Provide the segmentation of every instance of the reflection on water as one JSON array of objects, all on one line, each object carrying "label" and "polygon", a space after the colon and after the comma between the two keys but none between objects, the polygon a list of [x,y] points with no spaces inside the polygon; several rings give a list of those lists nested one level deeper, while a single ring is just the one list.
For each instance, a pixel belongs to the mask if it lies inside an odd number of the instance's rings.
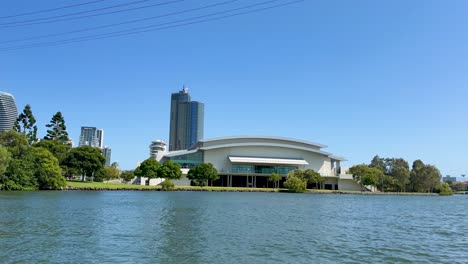
[{"label": "reflection on water", "polygon": [[436,197],[402,196],[318,195],[263,193],[152,192],[74,192],[0,192],[0,262],[5,263],[199,263],[378,263],[391,263],[464,263],[468,256],[466,251],[468,228],[466,213],[468,206],[468,196]]}]

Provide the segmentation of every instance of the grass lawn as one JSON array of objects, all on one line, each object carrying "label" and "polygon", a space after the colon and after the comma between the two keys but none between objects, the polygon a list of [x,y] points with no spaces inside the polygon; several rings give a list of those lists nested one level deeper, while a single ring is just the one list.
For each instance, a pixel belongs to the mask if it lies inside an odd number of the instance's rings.
[{"label": "grass lawn", "polygon": [[67,181],[67,186],[71,187],[80,188],[93,188],[100,189],[98,188],[107,189],[160,189],[160,186],[147,186],[143,185],[125,184],[108,183],[96,182],[92,182],[72,181]]},{"label": "grass lawn", "polygon": [[[144,189],[153,189],[157,190],[161,188],[161,186],[148,186],[142,185],[122,184],[95,182],[68,181],[67,181],[67,186],[76,188],[91,189],[109,189],[116,190],[123,189],[121,190],[132,189],[137,189],[135,190]],[[228,187],[211,187],[207,186],[203,187],[195,186],[176,186],[173,191],[230,191],[237,192],[235,191],[244,192],[278,192],[280,189],[255,188]]]}]

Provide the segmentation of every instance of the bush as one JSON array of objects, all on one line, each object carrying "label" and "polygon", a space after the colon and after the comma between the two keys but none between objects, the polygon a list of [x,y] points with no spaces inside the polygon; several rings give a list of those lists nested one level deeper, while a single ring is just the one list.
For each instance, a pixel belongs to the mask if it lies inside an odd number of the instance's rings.
[{"label": "bush", "polygon": [[302,178],[292,175],[290,177],[289,175],[284,183],[284,185],[287,189],[288,187],[289,192],[299,193],[303,193],[306,189],[307,182],[302,179]]},{"label": "bush", "polygon": [[453,192],[449,184],[447,183],[443,183],[438,186],[439,191],[439,195],[450,196],[448,195],[453,195]]},{"label": "bush", "polygon": [[170,181],[166,179],[165,181],[161,183],[161,186],[162,190],[168,191],[172,191],[175,187],[174,183],[173,183]]}]

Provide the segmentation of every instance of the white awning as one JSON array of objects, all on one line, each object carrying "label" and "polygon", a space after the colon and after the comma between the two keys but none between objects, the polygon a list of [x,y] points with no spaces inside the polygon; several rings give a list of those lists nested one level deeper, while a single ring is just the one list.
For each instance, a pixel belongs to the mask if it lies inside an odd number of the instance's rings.
[{"label": "white awning", "polygon": [[307,165],[310,164],[306,161],[302,159],[294,159],[274,158],[267,158],[247,157],[240,157],[230,156],[229,158],[230,162],[235,163],[244,163],[265,164],[273,164],[294,165]]}]

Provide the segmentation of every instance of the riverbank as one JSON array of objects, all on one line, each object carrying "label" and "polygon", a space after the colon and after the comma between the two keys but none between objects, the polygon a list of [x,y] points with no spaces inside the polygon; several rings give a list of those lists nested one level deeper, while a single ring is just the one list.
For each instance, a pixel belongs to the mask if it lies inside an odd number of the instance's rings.
[{"label": "riverbank", "polygon": [[[82,191],[165,191],[159,186],[148,186],[142,185],[122,184],[91,182],[87,182],[67,181],[67,186],[65,190],[75,191],[73,190]],[[189,191],[222,192],[287,192],[287,189],[259,188],[233,187],[213,187],[207,186],[203,187],[197,186],[175,186],[173,191]],[[386,193],[378,192],[363,192],[357,191],[335,190],[317,190],[306,190],[305,193],[318,194],[348,194],[371,195],[422,195],[426,196],[439,195],[434,193],[408,193],[384,192]]]}]

